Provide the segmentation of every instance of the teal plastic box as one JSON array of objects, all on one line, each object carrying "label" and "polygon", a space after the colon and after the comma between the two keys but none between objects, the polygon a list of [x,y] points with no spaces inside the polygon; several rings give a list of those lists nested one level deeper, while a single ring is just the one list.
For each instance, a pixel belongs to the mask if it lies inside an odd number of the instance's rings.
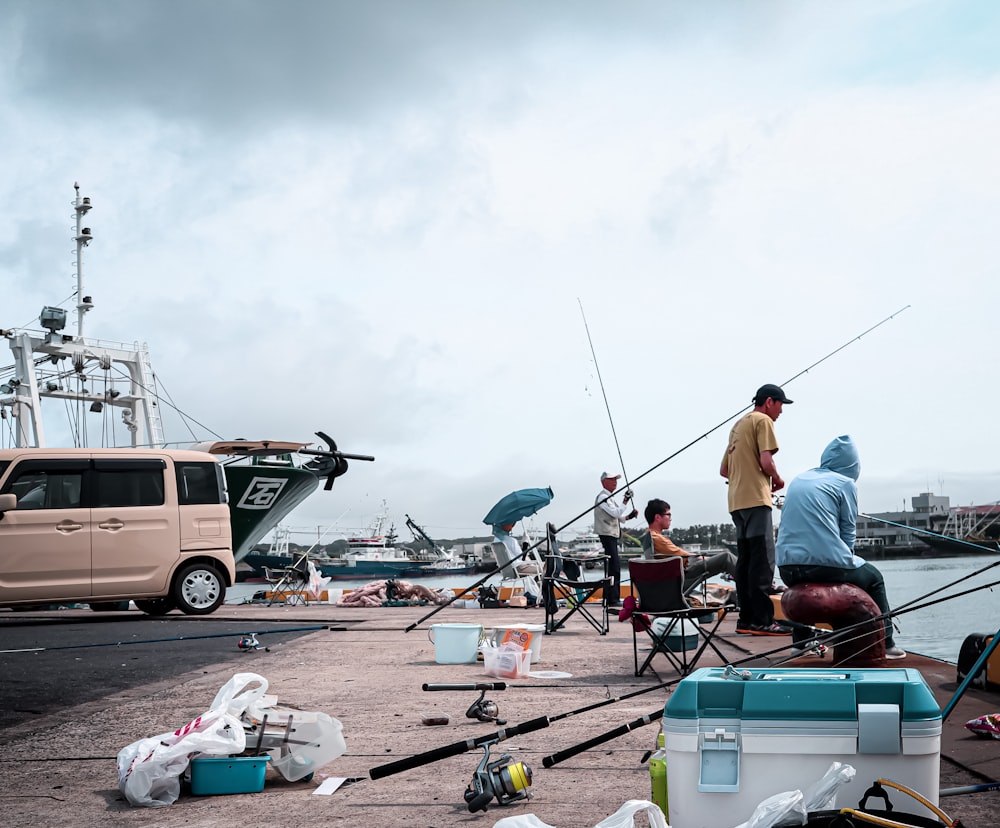
[{"label": "teal plastic box", "polygon": [[195,757],[190,764],[190,777],[192,794],[200,796],[251,793],[263,791],[266,769],[271,756],[210,757]]},{"label": "teal plastic box", "polygon": [[670,799],[669,824],[674,828],[728,828],[749,819],[755,807],[766,798],[789,790],[805,790],[819,780],[834,761],[855,767],[856,777],[838,793],[838,805],[855,805],[876,778],[888,778],[912,788],[936,804],[939,791],[941,713],[933,694],[917,669],[768,669],[702,668],[683,678],[666,704],[663,718],[669,790],[685,790],[685,796]]}]

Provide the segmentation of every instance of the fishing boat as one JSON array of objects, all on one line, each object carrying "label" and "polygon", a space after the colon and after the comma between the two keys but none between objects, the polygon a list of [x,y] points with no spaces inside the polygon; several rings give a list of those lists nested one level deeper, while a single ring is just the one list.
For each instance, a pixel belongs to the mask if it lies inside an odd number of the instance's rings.
[{"label": "fishing boat", "polygon": [[573,538],[564,548],[565,554],[583,563],[584,567],[588,569],[594,568],[597,562],[604,553],[604,549],[599,536],[592,532],[584,532]]},{"label": "fishing boat", "polygon": [[471,575],[477,572],[482,563],[482,557],[474,552],[464,553],[456,553],[455,549],[446,549],[434,540],[407,514],[405,523],[416,539],[422,540],[429,549],[416,552],[413,557],[420,563],[429,560],[429,564],[406,573],[402,576],[410,578],[431,576],[438,577],[452,575]]},{"label": "fishing boat", "polygon": [[[93,239],[91,229],[82,223],[93,205],[76,187],[76,335],[66,333],[67,310],[57,306],[44,306],[38,318],[42,331],[16,328],[2,330],[13,357],[13,365],[0,372],[0,418],[6,423],[1,438],[17,448],[44,448],[62,441],[83,448],[97,441],[103,447],[166,447],[160,412],[161,401],[148,347],[145,343],[117,343],[84,336],[84,320],[95,304],[84,288],[83,252]],[[316,432],[325,445],[312,448],[309,442],[222,440],[196,443],[194,447],[219,458],[228,487],[235,561],[239,563],[261,539],[325,481],[325,490],[348,469],[348,459],[373,460],[370,456],[343,454],[325,433]]]},{"label": "fishing boat", "polygon": [[919,539],[932,549],[934,555],[962,555],[975,554],[979,548],[985,553],[996,552],[1000,546],[1000,503],[950,508],[944,520],[933,527],[936,534],[920,534]]}]

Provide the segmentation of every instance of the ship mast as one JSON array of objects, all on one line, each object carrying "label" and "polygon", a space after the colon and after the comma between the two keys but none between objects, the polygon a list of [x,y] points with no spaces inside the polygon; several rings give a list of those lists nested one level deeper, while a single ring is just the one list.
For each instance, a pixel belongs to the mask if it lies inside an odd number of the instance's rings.
[{"label": "ship mast", "polygon": [[148,346],[144,343],[123,344],[83,338],[84,316],[94,305],[84,289],[83,249],[92,241],[91,229],[82,225],[84,218],[92,207],[90,197],[81,197],[78,183],[74,185],[76,197],[73,203],[76,219],[77,332],[75,336],[64,333],[67,311],[60,307],[45,306],[38,319],[45,334],[23,330],[1,330],[0,337],[6,340],[14,358],[13,374],[0,388],[0,417],[12,419],[13,442],[18,447],[46,447],[46,438],[42,407],[42,399],[63,401],[69,413],[72,445],[88,446],[86,417],[95,414],[105,418],[101,444],[114,443],[113,428],[106,427],[110,413],[118,410],[132,446],[164,447],[164,439]]},{"label": "ship mast", "polygon": [[74,205],[76,216],[76,231],[75,240],[76,244],[77,300],[77,335],[82,339],[84,335],[84,327],[83,322],[85,314],[92,308],[93,304],[89,296],[84,295],[83,250],[92,239],[90,227],[81,227],[83,218],[91,208],[90,197],[81,197],[79,184],[75,182],[74,187],[76,194]]}]

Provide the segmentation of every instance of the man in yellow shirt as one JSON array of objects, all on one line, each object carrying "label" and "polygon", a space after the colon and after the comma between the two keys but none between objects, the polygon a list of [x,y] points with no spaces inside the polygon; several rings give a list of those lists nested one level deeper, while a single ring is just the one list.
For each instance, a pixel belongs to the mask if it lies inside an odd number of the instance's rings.
[{"label": "man in yellow shirt", "polygon": [[774,622],[774,608],[770,597],[773,582],[775,559],[772,514],[772,495],[786,485],[775,467],[774,456],[779,449],[773,425],[782,412],[783,404],[792,404],[778,385],[766,384],[758,389],[753,399],[754,409],[732,427],[719,473],[728,480],[728,507],[736,528],[737,542],[736,588],[740,598],[740,615],[736,629],[737,633],[760,635],[789,635],[790,631]]},{"label": "man in yellow shirt", "polygon": [[643,558],[681,557],[684,565],[684,593],[688,594],[708,578],[726,572],[735,579],[737,560],[733,553],[726,551],[707,557],[688,552],[675,544],[662,533],[670,530],[672,517],[670,504],[660,499],[651,499],[645,508],[644,515],[649,528],[648,533],[642,537]]}]

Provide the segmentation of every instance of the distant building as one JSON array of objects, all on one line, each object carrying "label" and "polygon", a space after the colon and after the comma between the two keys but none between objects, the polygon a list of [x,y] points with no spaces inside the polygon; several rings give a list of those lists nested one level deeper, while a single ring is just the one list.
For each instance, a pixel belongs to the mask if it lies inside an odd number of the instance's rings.
[{"label": "distant building", "polygon": [[904,527],[927,531],[935,531],[946,520],[950,510],[950,498],[925,492],[911,498],[912,511],[901,511],[874,513],[869,517],[858,516],[856,550],[863,557],[869,558],[890,557],[903,557],[909,555],[923,555],[929,551],[927,546],[920,538],[920,533]]}]

